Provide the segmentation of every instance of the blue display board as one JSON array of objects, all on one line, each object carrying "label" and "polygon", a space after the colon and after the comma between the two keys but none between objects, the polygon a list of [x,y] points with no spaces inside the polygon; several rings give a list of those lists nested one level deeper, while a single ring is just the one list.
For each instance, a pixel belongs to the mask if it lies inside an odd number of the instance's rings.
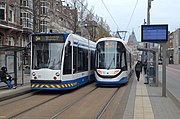
[{"label": "blue display board", "polygon": [[144,42],[167,42],[168,38],[168,25],[166,24],[162,24],[164,25],[142,25],[141,28],[141,41]]}]

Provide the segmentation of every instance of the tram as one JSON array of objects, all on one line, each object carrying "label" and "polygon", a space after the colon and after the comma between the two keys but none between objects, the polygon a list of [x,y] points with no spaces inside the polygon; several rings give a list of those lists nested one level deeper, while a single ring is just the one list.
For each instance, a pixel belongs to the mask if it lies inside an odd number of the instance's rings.
[{"label": "tram", "polygon": [[93,80],[94,74],[94,69],[95,47],[95,42],[93,42],[89,40],[75,34],[57,33],[39,33],[37,34],[33,34],[32,37],[32,43],[31,47],[32,51],[31,58],[31,88],[34,90],[38,89],[39,90],[67,90],[76,88],[89,82]]},{"label": "tram", "polygon": [[97,85],[118,85],[127,83],[131,74],[132,70],[133,61],[130,49],[128,47],[123,39],[111,37],[105,37],[107,38],[102,38],[97,41],[96,43],[96,47],[95,66],[95,77]]}]

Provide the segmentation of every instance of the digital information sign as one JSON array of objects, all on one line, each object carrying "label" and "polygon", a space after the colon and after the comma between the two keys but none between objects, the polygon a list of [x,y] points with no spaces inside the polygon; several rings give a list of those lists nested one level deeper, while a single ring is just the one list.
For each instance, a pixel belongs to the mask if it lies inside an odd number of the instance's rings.
[{"label": "digital information sign", "polygon": [[166,24],[162,24],[164,25],[142,25],[141,28],[141,41],[144,42],[167,42],[168,38],[168,25]]},{"label": "digital information sign", "polygon": [[44,34],[42,35],[33,35],[33,42],[46,42],[44,41],[51,42],[63,42],[64,40],[64,36],[61,34],[54,34],[48,35],[50,34],[46,35],[48,34]]}]

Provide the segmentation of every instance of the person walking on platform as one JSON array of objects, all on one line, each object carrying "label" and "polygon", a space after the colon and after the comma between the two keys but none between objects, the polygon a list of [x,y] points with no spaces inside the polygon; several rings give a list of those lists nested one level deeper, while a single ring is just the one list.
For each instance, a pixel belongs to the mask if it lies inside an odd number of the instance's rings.
[{"label": "person walking on platform", "polygon": [[12,83],[11,85],[12,78],[7,72],[7,68],[6,67],[2,67],[0,73],[0,78],[2,82],[6,83],[9,88],[15,88],[17,87],[13,87]]},{"label": "person walking on platform", "polygon": [[140,61],[138,60],[137,64],[135,66],[135,71],[137,79],[137,81],[139,81],[140,75],[140,74],[142,71],[142,65]]}]

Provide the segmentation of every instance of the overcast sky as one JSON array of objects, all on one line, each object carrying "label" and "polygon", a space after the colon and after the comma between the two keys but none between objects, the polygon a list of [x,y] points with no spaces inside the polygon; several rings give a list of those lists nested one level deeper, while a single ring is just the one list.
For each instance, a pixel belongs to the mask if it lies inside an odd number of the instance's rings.
[{"label": "overcast sky", "polygon": [[[99,16],[104,18],[112,31],[116,32],[118,30],[117,29],[121,31],[127,30],[128,31],[126,40],[129,36],[133,29],[134,30],[137,40],[140,41],[140,26],[144,23],[144,19],[147,19],[147,1],[149,0],[138,0],[138,3],[137,2],[137,0],[103,0],[108,9],[112,16],[114,18],[112,19],[102,2],[102,0],[87,0],[89,8],[94,7],[94,14],[96,14]],[[174,31],[178,28],[180,27],[180,0],[155,0],[153,1],[152,2],[152,6],[150,12],[151,12],[150,17],[151,15],[150,20],[151,24],[168,24],[169,26],[169,31]],[[133,15],[131,21],[130,20],[132,14],[135,7],[136,3],[137,5]],[[114,19],[116,23],[115,24],[113,20]]]}]

